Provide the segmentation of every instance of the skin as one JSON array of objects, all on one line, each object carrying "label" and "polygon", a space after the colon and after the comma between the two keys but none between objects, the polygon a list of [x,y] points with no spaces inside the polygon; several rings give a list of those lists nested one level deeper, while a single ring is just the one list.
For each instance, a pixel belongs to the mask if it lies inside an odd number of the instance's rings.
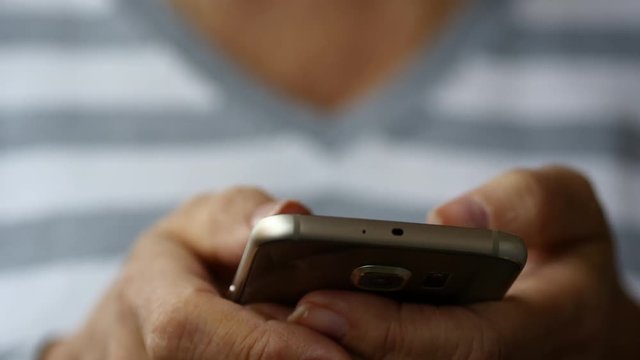
[{"label": "skin", "polygon": [[402,304],[365,294],[324,291],[309,294],[301,300],[296,311],[289,321],[313,328],[335,339],[352,352],[369,359],[638,359],[640,348],[637,341],[640,334],[640,310],[624,293],[617,279],[614,263],[611,234],[597,200],[587,180],[578,173],[564,168],[549,167],[538,170],[518,170],[509,172],[441,207],[430,215],[431,222],[453,225],[489,227],[517,234],[524,239],[529,251],[529,260],[523,272],[502,301],[481,303],[466,307],[448,306],[440,307],[412,304]]},{"label": "skin", "polygon": [[[321,291],[306,295],[294,310],[270,304],[236,305],[222,296],[240,259],[254,217],[280,213],[307,213],[301,204],[289,201],[279,202],[258,189],[238,188],[193,199],[151,228],[137,242],[118,277],[81,329],[48,347],[42,357],[48,359],[540,359],[639,359],[640,309],[626,296],[617,279],[610,231],[589,182],[579,174],[564,168],[511,171],[433,211],[429,222],[453,225],[496,228],[522,236],[530,251],[529,263],[504,300],[463,307],[439,307],[400,303],[359,293]],[[237,62],[275,88],[327,111],[340,107],[395,73],[417,48],[435,38],[464,1],[368,1],[364,2],[324,1],[270,2],[267,9],[263,2],[173,0],[176,7],[203,36],[226,50]]]},{"label": "skin", "polygon": [[115,282],[83,327],[74,334],[54,344],[44,356],[48,359],[337,359],[538,359],[637,359],[640,354],[637,337],[640,332],[640,310],[625,294],[617,280],[610,233],[598,202],[587,180],[578,173],[564,168],[553,167],[536,170],[517,170],[509,172],[435,210],[429,218],[434,222],[464,226],[484,224],[520,235],[524,238],[531,255],[528,264],[504,300],[457,307],[404,304],[360,293],[321,291],[309,294],[302,299],[295,311],[270,304],[241,306],[224,299],[221,295],[238,263],[254,218],[277,213],[308,213],[305,207],[293,201],[276,202],[262,191],[249,188],[235,188],[222,193],[197,197],[161,221],[140,238]]},{"label": "skin", "polygon": [[378,0],[356,1],[332,0],[268,1],[235,0],[231,1],[171,0],[176,9],[202,37],[224,51],[245,70],[277,91],[313,106],[320,111],[332,111],[344,107],[397,74],[419,49],[428,48],[438,37],[448,23],[468,0],[427,1],[421,0],[402,0],[398,1]]},{"label": "skin", "polygon": [[45,354],[45,359],[327,359],[349,359],[347,352],[333,341],[314,331],[294,324],[273,320],[248,307],[241,306],[224,299],[223,294],[239,261],[250,230],[253,217],[279,213],[307,213],[302,205],[291,201],[278,203],[262,191],[250,188],[234,188],[218,194],[198,196],[158,223],[139,239],[117,279],[102,299],[84,326],[71,336],[51,346]]}]

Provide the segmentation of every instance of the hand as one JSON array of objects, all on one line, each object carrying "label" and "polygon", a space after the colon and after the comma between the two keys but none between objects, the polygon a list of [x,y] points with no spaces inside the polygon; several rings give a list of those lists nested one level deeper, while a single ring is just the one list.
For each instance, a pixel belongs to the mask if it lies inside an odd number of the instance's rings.
[{"label": "hand", "polygon": [[307,213],[306,209],[293,201],[276,203],[270,197],[260,191],[244,188],[236,188],[217,195],[204,195],[194,199],[157,224],[138,241],[123,269],[120,276],[100,302],[88,321],[77,333],[52,345],[44,356],[48,359],[275,359],[349,359],[347,353],[338,345],[324,336],[303,327],[272,319],[250,308],[241,306],[227,300],[222,296],[239,261],[251,228],[252,216],[269,215],[277,213]]},{"label": "hand", "polygon": [[321,291],[309,294],[300,301],[289,321],[314,329],[335,339],[347,349],[367,359],[605,359],[640,359],[640,311],[623,292],[618,282],[614,265],[611,236],[600,207],[589,184],[582,176],[564,168],[550,167],[535,171],[519,170],[510,172],[467,194],[444,205],[431,214],[430,222],[453,225],[494,228],[520,235],[529,248],[529,260],[523,272],[502,301],[480,303],[469,306],[434,306],[400,303],[363,293]]}]

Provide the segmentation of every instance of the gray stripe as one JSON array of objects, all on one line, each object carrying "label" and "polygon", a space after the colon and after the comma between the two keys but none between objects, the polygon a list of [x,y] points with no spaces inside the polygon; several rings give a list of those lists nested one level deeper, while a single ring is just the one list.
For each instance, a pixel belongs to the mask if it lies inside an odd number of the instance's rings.
[{"label": "gray stripe", "polygon": [[[114,256],[124,254],[140,233],[169,209],[168,205],[166,209],[150,209],[143,211],[126,211],[82,214],[74,216],[62,216],[32,223],[0,227],[0,271],[7,269],[70,259],[100,256]],[[330,194],[320,194],[311,199],[303,199],[317,214],[418,222],[423,222],[427,210],[431,208],[431,204],[419,209],[402,207],[398,204],[379,204],[347,194],[335,192]],[[618,252],[622,265],[627,269],[640,272],[640,262],[638,258],[640,251],[640,228],[636,227],[617,230],[620,241]]]},{"label": "gray stripe", "polygon": [[[596,126],[531,129],[502,124],[494,118],[480,119],[473,125],[455,123],[449,126],[449,119],[438,114],[425,114],[415,106],[424,102],[424,97],[432,95],[432,84],[436,84],[457,63],[474,55],[486,44],[500,38],[514,26],[509,23],[509,0],[475,0],[469,10],[455,21],[456,26],[433,47],[421,49],[406,69],[384,86],[373,90],[370,94],[343,112],[331,114],[322,113],[286,98],[279,98],[272,89],[267,88],[230,62],[223,52],[208,48],[184,26],[176,16],[153,0],[137,0],[126,2],[130,12],[144,19],[187,57],[200,72],[222,85],[229,98],[241,93],[243,103],[255,111],[252,115],[257,125],[267,121],[292,130],[305,131],[337,150],[340,144],[347,145],[364,131],[375,133],[382,128],[393,134],[404,132],[415,137],[416,141],[447,145],[466,146],[474,150],[478,147],[551,153],[568,148],[573,151],[598,153],[605,152],[638,160],[638,151],[633,144],[638,142],[638,132],[615,113],[608,119],[611,123],[622,122],[615,126]],[[576,124],[591,121],[583,117]],[[584,143],[576,134],[584,134]],[[568,140],[579,140],[570,145]],[[604,130],[604,136],[597,135]]]},{"label": "gray stripe", "polygon": [[523,29],[515,26],[504,29],[500,35],[485,44],[485,48],[498,56],[563,56],[572,57],[579,56],[605,58],[630,58],[637,59],[640,55],[640,31],[625,30],[567,29],[552,31],[536,31],[529,29]]},{"label": "gray stripe", "polygon": [[453,21],[450,29],[435,46],[425,46],[417,52],[406,68],[382,87],[375,89],[352,106],[336,113],[322,112],[306,103],[295,101],[252,77],[223,51],[207,45],[207,41],[193,32],[176,13],[170,10],[165,1],[147,0],[130,0],[122,3],[130,13],[135,14],[160,34],[203,76],[221,85],[229,96],[241,96],[242,106],[247,104],[256,113],[250,114],[258,121],[276,122],[280,125],[292,129],[305,131],[322,137],[321,141],[331,143],[332,139],[321,134],[331,133],[336,136],[334,144],[346,138],[343,134],[358,135],[364,128],[372,129],[383,123],[393,122],[399,114],[413,108],[416,102],[422,102],[426,88],[431,84],[435,84],[452,67],[475,49],[477,34],[484,34],[494,28],[494,18],[508,0],[473,0],[473,4]]},{"label": "gray stripe", "polygon": [[310,199],[303,199],[305,204],[309,205],[316,215],[320,215],[380,219],[397,221],[420,222],[424,222],[428,210],[430,210],[435,204],[425,204],[425,207],[415,208],[408,207],[397,203],[389,204],[383,204],[339,191],[332,191],[334,192],[320,194]]},{"label": "gray stripe", "polygon": [[16,16],[0,15],[0,44],[4,46],[34,44],[42,44],[48,46],[88,46],[109,45],[139,45],[157,38],[154,33],[144,26],[129,19],[123,15],[114,15],[110,17],[83,18],[70,16]]},{"label": "gray stripe", "polygon": [[[612,116],[609,122],[603,124],[597,120],[591,121],[587,119],[572,122],[573,125],[563,125],[532,127],[518,125],[516,121],[496,117],[476,119],[472,122],[449,118],[445,116],[440,117],[434,116],[439,120],[417,129],[411,121],[399,122],[386,130],[402,141],[413,140],[418,142],[423,141],[434,144],[449,146],[475,151],[485,149],[518,154],[535,154],[556,156],[560,153],[573,153],[608,157],[612,160],[640,161],[640,129],[637,122],[626,121],[622,116]],[[547,123],[565,123],[561,119]]]},{"label": "gray stripe", "polygon": [[[121,255],[126,252],[139,234],[169,210],[169,206],[163,209],[151,209],[135,211],[102,212],[59,216],[37,222],[0,226],[0,271],[11,268],[84,257]],[[381,208],[379,204],[372,204],[361,199],[333,194],[306,201],[309,206],[320,214],[328,214],[344,216],[370,217],[412,221],[423,221],[425,210],[410,210],[391,207]]]},{"label": "gray stripe", "polygon": [[75,258],[89,257],[98,255],[103,256],[119,255],[125,252],[140,233],[163,213],[159,210],[150,210],[142,212],[124,211],[113,213],[102,213],[82,214],[75,216],[62,216],[32,223],[0,227],[0,270],[21,266],[26,266]]},{"label": "gray stripe", "polygon": [[[0,152],[41,145],[67,145],[76,146],[113,145],[150,145],[206,143],[240,137],[281,133],[283,128],[293,131],[300,130],[295,124],[296,119],[287,119],[291,124],[281,119],[271,119],[265,114],[252,113],[238,104],[228,104],[223,116],[219,115],[176,110],[141,112],[108,110],[100,113],[77,111],[30,112],[25,114],[0,112]],[[320,123],[307,129],[316,140],[327,145],[327,151],[339,151],[359,137],[363,129],[383,127],[375,132],[388,135],[390,139],[400,142],[410,141],[463,148],[475,151],[481,149],[507,151],[521,153],[555,154],[559,152],[602,155],[618,160],[640,161],[640,129],[635,121],[626,121],[621,117],[612,117],[608,124],[603,124],[575,121],[575,125],[540,127],[525,127],[494,118],[470,122],[457,120],[440,115],[411,112],[407,115],[368,127],[366,123],[345,121],[337,124]]]},{"label": "gray stripe", "polygon": [[638,57],[640,53],[640,31],[636,29],[624,29],[597,27],[572,27],[566,26],[558,28],[536,29],[526,27],[517,19],[512,18],[513,12],[508,4],[504,4],[495,8],[496,14],[492,21],[492,25],[485,35],[477,37],[480,48],[494,52],[498,56],[528,56],[535,55],[558,56],[579,56],[616,57]]},{"label": "gray stripe", "polygon": [[[0,150],[41,145],[102,145],[149,144],[203,142],[256,133],[266,129],[258,124],[249,123],[246,118],[235,116],[230,112],[225,114],[225,122],[212,115],[205,113],[197,113],[187,110],[164,110],[144,112],[106,110],[100,112],[65,110],[46,112],[31,112],[26,114],[14,113],[9,114],[0,112]],[[227,121],[232,122],[232,127]]]},{"label": "gray stripe", "polygon": [[617,228],[615,232],[616,239],[618,239],[616,246],[616,251],[618,259],[620,263],[620,268],[626,269],[634,272],[640,274],[640,224],[636,224],[632,227]]}]

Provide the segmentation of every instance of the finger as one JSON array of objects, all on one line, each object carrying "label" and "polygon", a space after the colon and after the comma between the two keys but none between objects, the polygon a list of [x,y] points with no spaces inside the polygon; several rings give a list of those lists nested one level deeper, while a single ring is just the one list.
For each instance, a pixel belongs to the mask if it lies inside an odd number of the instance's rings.
[{"label": "finger", "polygon": [[[585,281],[594,280],[584,268],[584,263],[575,259],[569,262],[565,260],[562,265],[548,264],[537,274],[547,281],[518,282],[516,289],[504,302],[479,304],[471,307],[434,307],[421,305],[401,304],[364,294],[342,293],[312,293],[303,298],[291,317],[292,322],[304,325],[339,340],[347,348],[363,355],[396,358],[495,358],[508,343],[510,348],[543,339],[545,334],[557,336],[554,326],[580,323],[576,317],[575,300],[584,298]],[[441,223],[453,225],[496,228],[522,236],[531,248],[548,252],[580,242],[606,243],[608,233],[606,223],[590,186],[582,176],[570,170],[554,167],[534,171],[521,170],[508,173],[436,210],[431,219]],[[544,343],[540,347],[544,354]]]},{"label": "finger", "polygon": [[[225,261],[222,256],[217,256],[218,260],[214,259],[210,261],[209,266],[211,270],[215,275],[220,284],[228,285],[232,280],[237,269],[238,264],[246,246],[249,236],[248,232],[242,234],[238,234],[239,238],[235,239],[235,243],[230,245],[228,241],[222,241],[221,244],[229,245],[223,249],[219,246],[215,250],[219,253],[226,252]],[[282,200],[275,202],[270,202],[262,205],[255,210],[252,216],[252,220],[251,229],[260,220],[264,217],[281,214],[310,214],[310,212],[305,206],[298,202],[293,200]],[[218,236],[210,236],[210,241],[217,239],[220,233],[218,230]]]},{"label": "finger", "polygon": [[[115,294],[112,292],[105,298],[107,306],[111,307],[110,311],[103,311],[99,310],[96,312],[98,319],[102,323],[92,328],[104,329],[108,329],[109,333],[100,334],[102,339],[94,339],[90,342],[85,342],[85,344],[97,344],[106,340],[106,354],[105,358],[110,359],[135,360],[136,359],[143,360],[149,358],[144,345],[144,340],[141,335],[137,322],[132,319],[135,319],[135,314],[132,308],[124,303],[113,298]],[[87,349],[92,352],[96,349]]]},{"label": "finger", "polygon": [[131,360],[138,359],[143,360],[148,358],[144,345],[140,335],[135,316],[130,307],[122,303],[118,297],[119,290],[117,286],[112,286],[102,299],[80,330],[70,337],[56,341],[43,350],[39,359],[116,359]]},{"label": "finger", "polygon": [[[514,284],[503,301],[477,304],[469,307],[485,319],[498,331],[503,342],[513,348],[526,348],[531,354],[544,353],[546,343],[541,339],[550,338],[563,338],[568,347],[573,342],[566,337],[578,339],[586,331],[590,331],[603,315],[595,313],[588,317],[592,322],[584,324],[584,313],[575,309],[579,306],[587,307],[591,304],[607,302],[602,298],[617,282],[614,268],[610,236],[607,224],[591,185],[582,175],[570,169],[559,167],[547,167],[536,170],[518,170],[507,172],[484,185],[436,209],[429,217],[430,221],[443,224],[494,228],[519,235],[523,238],[529,249],[529,260],[522,274]],[[578,331],[567,332],[566,327],[583,324]],[[533,342],[540,342],[536,349],[526,347]],[[604,288],[595,290],[594,284],[601,284]]]},{"label": "finger", "polygon": [[[499,346],[495,335],[490,329],[483,327],[481,322],[462,307],[440,307],[412,304],[401,304],[385,298],[364,293],[337,291],[319,291],[306,295],[299,303],[294,312],[289,318],[290,322],[308,327],[337,340],[347,349],[363,358],[416,359],[425,359],[478,358],[487,359],[496,358]],[[480,345],[472,340],[480,336],[485,341]]]},{"label": "finger", "polygon": [[196,254],[209,262],[224,265],[236,264],[240,257],[250,230],[250,222],[254,211],[261,206],[275,201],[272,197],[260,189],[245,187],[236,187],[220,193],[214,194],[203,194],[195,197],[187,202],[154,227],[149,237],[166,238],[183,243]]},{"label": "finger", "polygon": [[268,214],[289,213],[300,213],[305,214],[310,212],[301,204],[291,200],[276,202],[270,195],[259,189],[248,187],[237,187],[218,194],[207,194],[198,196],[188,202],[156,226],[152,232],[154,237],[163,237],[182,242],[196,254],[208,262],[220,266],[233,267],[237,266],[249,236],[256,211]]},{"label": "finger", "polygon": [[251,223],[252,227],[259,221],[264,218],[269,216],[281,214],[299,214],[306,215],[311,214],[310,210],[299,202],[292,200],[281,200],[283,201],[273,202],[262,205],[253,212]]},{"label": "finger", "polygon": [[[529,250],[529,259],[525,270],[509,292],[511,296],[521,296],[537,303],[537,310],[571,308],[569,293],[563,300],[551,295],[559,289],[581,289],[586,282],[600,280],[616,284],[612,263],[613,259],[609,230],[601,208],[590,184],[582,175],[570,169],[553,166],[534,170],[514,170],[501,175],[476,189],[436,209],[428,218],[433,222],[451,225],[485,227],[497,229],[522,236]],[[540,312],[527,310],[523,312],[543,319],[549,317]],[[546,276],[547,280],[542,284],[536,280]],[[562,256],[562,263],[552,262]],[[542,261],[546,262],[544,267],[536,266]]]},{"label": "finger", "polygon": [[178,359],[182,358],[259,359],[349,359],[342,348],[327,338],[309,330],[279,321],[269,321],[239,305],[222,298],[207,280],[206,273],[197,260],[182,244],[169,241],[157,240],[145,244],[145,253],[148,257],[143,267],[132,264],[129,271],[137,272],[137,277],[130,277],[125,296],[133,306],[143,337],[146,350],[151,358],[163,358]]},{"label": "finger", "polygon": [[521,236],[529,248],[541,250],[549,250],[571,246],[573,241],[596,240],[607,240],[609,237],[607,224],[591,185],[582,175],[570,169],[559,167],[546,167],[538,170],[516,170],[508,172],[492,180],[486,184],[452,201],[441,206],[429,215],[429,222],[451,225],[494,228]]}]

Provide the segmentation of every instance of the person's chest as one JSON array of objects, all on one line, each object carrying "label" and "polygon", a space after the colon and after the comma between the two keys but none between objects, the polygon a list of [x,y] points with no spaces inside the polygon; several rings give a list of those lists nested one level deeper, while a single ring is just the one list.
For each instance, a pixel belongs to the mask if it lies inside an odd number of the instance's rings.
[{"label": "person's chest", "polygon": [[[372,217],[419,221],[430,207],[477,185],[508,168],[559,162],[580,168],[593,178],[614,223],[625,233],[637,234],[639,194],[638,146],[637,67],[632,60],[616,57],[617,51],[597,59],[570,52],[552,41],[559,36],[569,38],[573,33],[560,31],[543,35],[508,24],[481,32],[437,67],[416,65],[401,82],[339,116],[326,117],[287,98],[268,95],[255,83],[243,81],[216,62],[207,62],[210,74],[165,39],[113,38],[111,45],[97,46],[78,41],[32,48],[21,47],[1,59],[4,78],[11,80],[12,90],[2,92],[0,175],[0,222],[6,266],[67,259],[71,257],[122,253],[144,227],[176,204],[197,192],[218,190],[241,183],[261,186],[279,196],[299,198],[323,214]],[[530,46],[524,44],[533,34],[539,36]],[[540,52],[542,40],[552,48]],[[631,241],[626,249],[638,249]]]}]

